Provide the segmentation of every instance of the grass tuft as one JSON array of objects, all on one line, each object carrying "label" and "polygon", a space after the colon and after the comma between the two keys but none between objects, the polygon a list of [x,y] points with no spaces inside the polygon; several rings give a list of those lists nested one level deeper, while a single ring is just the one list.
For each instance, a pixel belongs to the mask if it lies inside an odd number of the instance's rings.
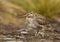
[{"label": "grass tuft", "polygon": [[60,12],[60,0],[10,0],[11,2],[23,8],[26,12],[33,11],[37,13],[39,13],[45,16],[50,18],[54,16]]}]

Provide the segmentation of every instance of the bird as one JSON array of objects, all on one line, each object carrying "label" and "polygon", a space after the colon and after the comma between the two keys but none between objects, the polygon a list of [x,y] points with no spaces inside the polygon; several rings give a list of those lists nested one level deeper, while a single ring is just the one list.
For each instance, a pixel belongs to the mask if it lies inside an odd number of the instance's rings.
[{"label": "bird", "polygon": [[[46,34],[48,35],[49,34],[45,32],[47,31],[51,31],[52,30],[53,32],[51,24],[49,22],[46,18],[46,17],[43,16],[34,12],[29,12],[24,15],[26,21],[25,21],[24,25],[20,26],[22,28],[18,30],[17,31],[23,35],[24,35],[25,38],[26,34],[28,37],[30,34],[31,37],[32,35],[36,37],[36,36],[39,37],[37,36],[42,36],[43,38],[47,35]],[[28,35],[28,34],[29,34],[29,35]]]},{"label": "bird", "polygon": [[50,31],[54,31],[52,30],[53,28],[49,22],[46,18],[46,17],[43,16],[32,11],[32,12],[27,13],[26,16],[26,23],[25,21],[26,25],[26,28],[29,30],[33,30],[31,29],[37,30],[36,33],[37,35],[40,34],[44,37],[46,30]]}]

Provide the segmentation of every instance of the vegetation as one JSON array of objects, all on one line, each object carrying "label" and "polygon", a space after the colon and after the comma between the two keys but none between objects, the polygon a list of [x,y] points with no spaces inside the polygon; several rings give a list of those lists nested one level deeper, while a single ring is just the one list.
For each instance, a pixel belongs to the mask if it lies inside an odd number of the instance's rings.
[{"label": "vegetation", "polygon": [[54,16],[60,12],[60,0],[10,0],[11,2],[21,7],[27,12],[33,11],[41,14],[47,17],[48,17],[52,18],[50,17]]},{"label": "vegetation", "polygon": [[[23,20],[25,19],[20,19],[19,21],[20,16],[21,16],[25,13],[32,11],[35,11],[33,12],[38,13],[47,17],[48,18],[53,18],[51,17],[55,16],[60,13],[60,0],[7,0],[9,1],[4,0],[0,0],[0,17],[1,23],[5,24],[14,23],[12,24],[17,24],[17,26],[20,22],[22,25],[22,20]],[[2,5],[2,3],[3,3],[3,4]]]}]

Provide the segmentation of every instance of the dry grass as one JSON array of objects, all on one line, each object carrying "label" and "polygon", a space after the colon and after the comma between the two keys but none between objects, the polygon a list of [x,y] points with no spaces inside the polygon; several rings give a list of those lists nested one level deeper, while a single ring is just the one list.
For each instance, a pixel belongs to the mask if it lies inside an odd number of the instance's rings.
[{"label": "dry grass", "polygon": [[12,2],[17,5],[21,7],[28,12],[31,11],[33,11],[41,14],[47,17],[51,17],[56,15],[56,14],[60,12],[60,0],[9,0]]},{"label": "dry grass", "polygon": [[[20,22],[17,22],[21,20],[16,17],[22,16],[21,15],[31,11],[33,11],[37,13],[39,13],[49,18],[51,18],[59,13],[60,13],[60,0],[12,0],[6,1],[0,0],[0,13],[1,11],[0,18],[2,23],[6,24],[11,23],[18,24]],[[4,15],[3,16],[3,14],[4,14]],[[4,19],[4,17],[5,17],[5,18]]]}]

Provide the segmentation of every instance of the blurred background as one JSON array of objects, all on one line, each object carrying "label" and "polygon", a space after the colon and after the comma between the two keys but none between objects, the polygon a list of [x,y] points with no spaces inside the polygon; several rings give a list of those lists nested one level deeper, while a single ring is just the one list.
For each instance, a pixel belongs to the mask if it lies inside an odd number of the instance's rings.
[{"label": "blurred background", "polygon": [[[47,18],[51,19],[52,18],[56,19],[56,20],[60,21],[59,16],[60,18],[60,0],[0,0],[0,19],[1,21],[0,22],[6,24],[10,23],[17,24],[17,26],[20,21],[20,19],[19,21],[20,16],[22,16],[27,13],[32,11],[36,13],[38,13],[46,17]],[[24,20],[24,19],[23,18],[23,20]],[[17,22],[17,20],[18,20],[18,21]]]}]

